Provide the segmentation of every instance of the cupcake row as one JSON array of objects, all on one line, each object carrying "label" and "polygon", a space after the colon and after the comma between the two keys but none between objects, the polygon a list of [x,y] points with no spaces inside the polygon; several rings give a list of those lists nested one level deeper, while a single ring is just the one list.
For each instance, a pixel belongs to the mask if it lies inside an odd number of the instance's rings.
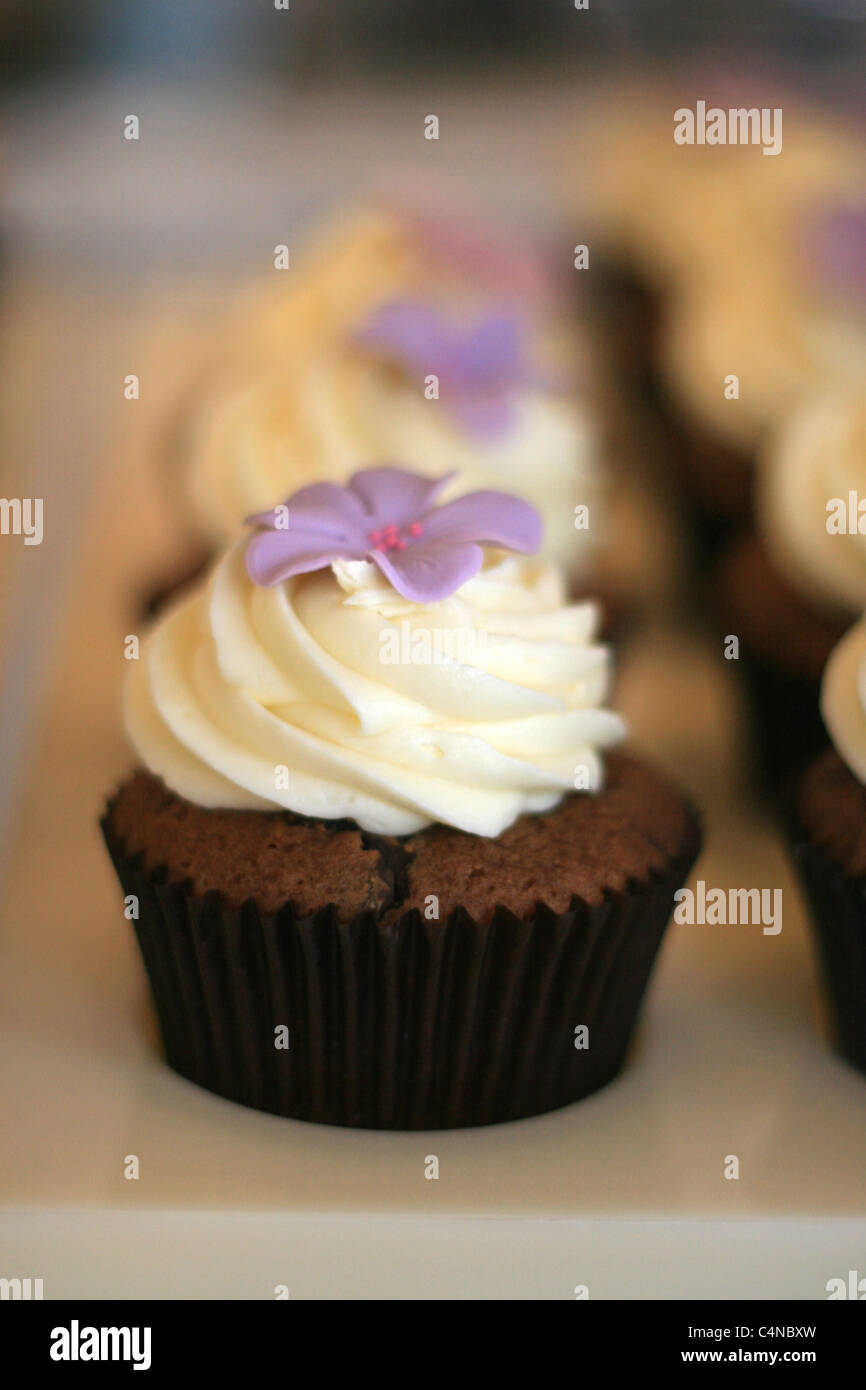
[{"label": "cupcake row", "polygon": [[[672,496],[692,537],[705,619],[721,646],[735,638],[752,721],[751,759],[755,784],[781,811],[811,904],[844,1052],[862,1068],[866,1063],[862,1008],[866,983],[866,800],[866,646],[866,155],[861,130],[829,106],[753,79],[738,91],[730,76],[704,72],[652,92],[626,93],[600,111],[584,153],[586,207],[600,253],[599,301],[614,329],[612,342],[620,386],[647,413],[657,444],[657,485]],[[676,113],[704,96],[703,107],[742,117],[762,90],[778,126],[777,149],[760,149],[752,143],[677,143]]]}]

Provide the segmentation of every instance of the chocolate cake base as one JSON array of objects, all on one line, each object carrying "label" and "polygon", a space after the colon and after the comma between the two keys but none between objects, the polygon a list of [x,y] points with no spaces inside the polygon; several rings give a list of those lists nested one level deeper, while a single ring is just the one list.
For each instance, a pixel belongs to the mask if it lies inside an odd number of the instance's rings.
[{"label": "chocolate cake base", "polygon": [[186,803],[145,773],[123,785],[104,816],[103,832],[125,894],[139,899],[137,931],[169,1063],[184,1076],[230,1099],[274,1113],[316,1122],[386,1129],[431,1129],[492,1123],[548,1111],[590,1094],[615,1076],[622,1064],[652,965],[679,888],[700,848],[700,830],[694,810],[659,772],[621,753],[610,758],[607,789],[599,795],[575,794],[545,815],[524,817],[494,840],[440,826],[400,839],[367,835],[350,822],[311,821],[288,813],[209,811]]}]

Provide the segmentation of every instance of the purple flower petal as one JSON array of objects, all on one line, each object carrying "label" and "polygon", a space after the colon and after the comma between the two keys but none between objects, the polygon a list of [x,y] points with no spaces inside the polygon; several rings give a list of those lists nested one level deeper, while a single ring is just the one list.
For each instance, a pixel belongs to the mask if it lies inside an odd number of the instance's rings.
[{"label": "purple flower petal", "polygon": [[363,546],[368,530],[368,519],[361,499],[344,487],[330,482],[320,482],[301,488],[283,503],[289,510],[289,527],[276,527],[276,507],[246,518],[247,524],[277,529],[284,535],[289,531],[314,534]]},{"label": "purple flower petal", "polygon": [[395,467],[378,467],[359,471],[350,478],[348,487],[364,508],[364,533],[369,536],[369,531],[391,523],[401,526],[417,521],[432,505],[435,497],[454,476],[453,472],[434,479]]},{"label": "purple flower petal", "polygon": [[508,392],[475,393],[454,389],[449,398],[453,414],[467,431],[481,439],[494,440],[508,434],[513,427],[516,415],[515,403]]},{"label": "purple flower petal", "polygon": [[431,369],[429,363],[450,354],[451,346],[444,324],[433,306],[426,303],[407,299],[388,302],[376,309],[356,333],[356,339],[362,346],[398,360],[402,365],[420,373]]},{"label": "purple flower petal", "polygon": [[523,354],[525,327],[514,314],[491,314],[484,318],[455,348],[450,366],[461,378],[470,380],[474,383],[518,383],[529,378]]},{"label": "purple flower petal", "polygon": [[454,545],[470,541],[507,548],[523,553],[531,553],[539,548],[543,531],[541,518],[532,506],[523,500],[506,493],[491,490],[473,492],[435,509],[423,518],[422,544],[444,541]]},{"label": "purple flower petal", "polygon": [[333,484],[314,484],[286,499],[289,525],[283,530],[274,509],[250,519],[260,527],[247,546],[246,565],[252,581],[270,588],[294,576],[323,568],[340,559],[371,559],[401,594],[414,602],[434,602],[454,592],[482,566],[482,543],[523,551],[535,549],[541,541],[541,521],[534,509],[520,499],[495,491],[473,493],[440,508],[434,505],[435,496],[453,475],[432,479],[390,466],[358,471],[345,489]]},{"label": "purple flower petal", "polygon": [[510,310],[491,311],[467,324],[446,320],[435,304],[404,300],[386,304],[376,311],[357,334],[357,341],[388,359],[410,375],[437,374],[443,386],[443,407],[452,412],[466,429],[481,436],[497,436],[512,428],[516,414],[499,401],[498,396],[514,395],[523,387],[548,387],[538,363],[529,360],[526,349],[528,326],[525,316]]},{"label": "purple flower petal", "polygon": [[443,379],[477,383],[500,382],[506,379],[519,381],[531,378],[523,352],[527,328],[522,318],[511,312],[491,312],[467,325],[445,320],[435,305],[420,301],[400,300],[382,304],[356,333],[356,339],[363,346],[392,358],[405,368],[420,373],[434,371]]},{"label": "purple flower petal", "polygon": [[272,587],[293,576],[327,567],[335,558],[356,559],[364,558],[367,545],[350,547],[334,543],[333,538],[293,531],[260,530],[251,540],[246,551],[246,569],[253,582],[261,586]]},{"label": "purple flower petal", "polygon": [[806,246],[813,270],[821,286],[830,293],[853,297],[861,302],[866,296],[866,202],[827,201],[807,227]]},{"label": "purple flower petal", "polygon": [[447,539],[437,543],[417,543],[402,550],[373,551],[369,555],[395,589],[404,597],[413,602],[426,603],[437,602],[451,595],[480,570],[484,553],[478,544],[456,544]]}]

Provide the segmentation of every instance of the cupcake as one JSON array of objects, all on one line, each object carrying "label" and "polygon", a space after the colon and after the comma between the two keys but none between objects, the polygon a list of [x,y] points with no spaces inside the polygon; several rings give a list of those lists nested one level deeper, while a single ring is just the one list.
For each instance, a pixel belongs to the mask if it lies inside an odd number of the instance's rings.
[{"label": "cupcake", "polygon": [[[853,192],[862,180],[862,158],[855,139],[836,120],[808,107],[800,97],[778,92],[776,79],[766,74],[743,75],[703,70],[638,88],[621,85],[612,101],[608,94],[583,121],[578,141],[579,161],[570,176],[571,193],[582,222],[587,223],[597,262],[605,275],[613,268],[615,278],[632,286],[638,298],[654,306],[651,320],[658,329],[660,313],[677,298],[702,293],[743,263],[773,263],[775,244],[797,220],[799,203],[805,198]],[[694,108],[700,99],[706,108],[784,107],[784,156],[765,158],[750,144],[677,143],[676,112]]]},{"label": "cupcake", "polygon": [[[866,191],[866,165],[859,143],[836,118],[812,108],[796,93],[779,94],[766,74],[680,73],[675,81],[601,109],[584,144],[580,180],[596,256],[603,317],[613,325],[615,363],[646,415],[647,438],[659,460],[659,482],[676,500],[704,558],[714,555],[732,527],[749,515],[754,462],[768,432],[797,400],[823,380],[843,379],[864,360],[858,314],[850,312],[850,285],[840,293],[826,272],[838,258],[816,231],[822,222],[837,226],[829,240],[839,241],[839,208],[859,203]],[[753,144],[676,143],[675,112],[695,109],[699,98],[708,109],[784,108],[784,142],[778,155],[766,157]],[[724,385],[731,373],[740,377],[739,398],[730,399]]]},{"label": "cupcake", "polygon": [[866,1013],[862,1004],[866,995],[866,695],[866,619],[859,620],[842,639],[830,657],[822,684],[821,708],[832,742],[809,766],[795,790],[791,828],[794,858],[808,897],[823,970],[833,1010],[839,1049],[860,1070],[866,1072]]},{"label": "cupcake", "polygon": [[760,459],[756,474],[755,528],[737,537],[728,547],[715,575],[715,599],[722,632],[740,636],[740,668],[747,679],[755,728],[755,758],[767,788],[776,793],[827,741],[817,707],[822,672],[836,643],[866,605],[866,537],[857,531],[856,513],[851,527],[851,496],[866,498],[866,395],[852,387],[838,387],[806,401],[776,434]]},{"label": "cupcake", "polygon": [[738,146],[716,147],[678,145],[674,139],[674,112],[683,105],[692,80],[682,76],[677,84],[620,88],[614,101],[606,96],[583,123],[578,142],[579,158],[569,178],[571,196],[590,245],[590,280],[616,362],[637,389],[652,396],[656,382],[654,360],[663,319],[672,297],[704,286],[715,273],[742,218],[755,151]]},{"label": "cupcake", "polygon": [[197,381],[173,430],[173,463],[196,534],[212,552],[229,542],[244,517],[308,482],[324,479],[343,483],[359,464],[407,458],[430,477],[455,469],[454,491],[503,486],[530,499],[545,519],[545,553],[580,579],[601,529],[601,474],[598,434],[586,385],[575,383],[584,366],[577,341],[557,322],[543,265],[523,250],[507,247],[424,212],[388,209],[369,213],[328,236],[276,285],[253,293],[224,330],[232,355]]},{"label": "cupcake", "polygon": [[838,383],[862,387],[866,377],[866,178],[861,199],[832,198],[791,201],[789,223],[782,225],[771,219],[753,246],[731,256],[724,270],[708,284],[679,296],[672,306],[661,337],[659,395],[668,424],[671,461],[711,542],[725,535],[731,524],[747,518],[752,501],[755,463],[773,433],[806,396]]},{"label": "cupcake", "polygon": [[138,901],[137,932],[169,1063],[184,1076],[230,1099],[285,1116],[341,1125],[406,1129],[466,1126],[517,1118],[562,1106],[600,1088],[621,1069],[645,987],[677,890],[699,850],[699,826],[692,807],[660,772],[618,748],[624,723],[605,706],[609,652],[595,641],[596,606],[568,602],[560,572],[531,555],[541,540],[540,518],[525,502],[498,492],[475,493],[436,506],[445,482],[386,467],[353,474],[348,486],[314,483],[254,520],[255,534],[228,549],[204,584],[163,613],[127,676],[125,719],[140,765],[109,801],[103,831],[125,895]]}]

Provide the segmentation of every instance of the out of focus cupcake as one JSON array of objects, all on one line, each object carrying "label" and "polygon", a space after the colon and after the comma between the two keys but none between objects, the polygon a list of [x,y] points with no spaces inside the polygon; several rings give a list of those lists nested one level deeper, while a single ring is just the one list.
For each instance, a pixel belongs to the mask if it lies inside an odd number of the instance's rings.
[{"label": "out of focus cupcake", "polygon": [[730,544],[719,565],[715,582],[715,598],[722,635],[736,634],[740,641],[740,669],[747,680],[754,719],[754,758],[768,789],[778,791],[827,741],[818,710],[818,688],[830,652],[858,613],[866,607],[866,515],[859,531],[858,498],[866,502],[866,392],[853,386],[834,388],[806,402],[775,435],[759,460],[756,490],[756,529],[745,531]]},{"label": "out of focus cupcake", "polygon": [[545,553],[579,579],[602,526],[598,437],[580,348],[553,311],[554,297],[542,263],[529,253],[424,214],[381,209],[360,217],[326,237],[272,287],[254,291],[226,330],[228,351],[222,365],[211,366],[185,401],[174,435],[173,460],[198,534],[214,549],[235,533],[243,518],[309,481],[343,481],[360,463],[411,458],[417,470],[434,475],[456,471],[455,491],[498,486],[530,498],[545,522]]},{"label": "out of focus cupcake", "polygon": [[662,406],[671,426],[671,461],[700,518],[719,534],[730,522],[747,517],[752,499],[755,461],[774,431],[807,395],[835,383],[862,383],[866,378],[866,176],[859,172],[861,197],[789,198],[786,217],[765,218],[764,234],[753,242],[737,241],[713,280],[675,299],[661,337],[660,359]]},{"label": "out of focus cupcake", "polygon": [[862,619],[843,637],[830,658],[822,684],[821,708],[833,744],[814,760],[800,779],[794,798],[791,830],[795,860],[808,896],[821,962],[831,1001],[840,1051],[861,1071],[866,1072],[866,823],[866,619]]},{"label": "out of focus cupcake", "polygon": [[184,1076],[235,1101],[287,1116],[332,1124],[413,1129],[483,1124],[534,1114],[580,1099],[610,1081],[621,1067],[674,897],[700,846],[696,813],[668,779],[638,758],[613,750],[625,727],[606,706],[610,655],[595,639],[597,607],[569,602],[559,571],[531,557],[542,535],[538,515],[520,499],[487,490],[437,507],[442,481],[380,467],[355,474],[347,487],[314,483],[256,519],[257,533],[229,550],[203,585],[163,614],[128,674],[126,724],[141,765],[112,798],[102,828],[125,895],[140,903],[135,924],[170,1064]]},{"label": "out of focus cupcake", "polygon": [[[811,109],[801,100],[775,95],[766,75],[756,78],[748,100],[744,99],[745,80],[737,75],[683,72],[675,80],[606,92],[587,116],[582,113],[580,130],[570,157],[568,178],[571,199],[592,243],[592,252],[602,280],[612,269],[616,277],[631,283],[662,313],[677,298],[701,292],[745,261],[772,262],[776,242],[798,218],[802,200],[857,192],[862,175],[862,159],[857,140],[835,120]],[[784,154],[764,158],[753,144],[677,143],[675,112],[694,108],[700,99],[707,109],[784,104]]]},{"label": "out of focus cupcake", "polygon": [[[833,117],[822,114],[791,93],[781,98],[759,75],[751,80],[707,74],[685,74],[650,93],[604,103],[580,145],[582,159],[573,176],[594,244],[603,316],[614,323],[614,356],[645,409],[659,464],[660,483],[677,499],[705,557],[713,553],[732,526],[749,514],[755,456],[772,428],[802,396],[826,380],[850,377],[864,360],[864,332],[841,275],[832,273],[833,243],[847,238],[850,259],[856,203],[866,195],[866,163],[860,141]],[[781,152],[765,156],[755,144],[675,143],[675,111],[695,109],[700,98],[708,109],[782,107]]]}]

